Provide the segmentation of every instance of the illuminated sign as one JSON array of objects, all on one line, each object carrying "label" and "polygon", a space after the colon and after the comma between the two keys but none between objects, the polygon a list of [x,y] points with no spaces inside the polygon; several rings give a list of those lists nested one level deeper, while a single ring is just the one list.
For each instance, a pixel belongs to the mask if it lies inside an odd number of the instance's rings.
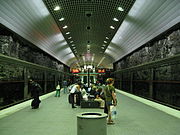
[{"label": "illuminated sign", "polygon": [[80,72],[79,69],[72,69],[72,71],[70,72],[75,73],[79,73]]},{"label": "illuminated sign", "polygon": [[98,73],[105,73],[105,69],[98,69]]}]

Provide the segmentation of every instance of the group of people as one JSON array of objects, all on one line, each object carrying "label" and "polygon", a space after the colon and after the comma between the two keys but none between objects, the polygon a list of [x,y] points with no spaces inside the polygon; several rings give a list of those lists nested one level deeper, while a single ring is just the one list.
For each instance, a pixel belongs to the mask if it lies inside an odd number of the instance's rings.
[{"label": "group of people", "polygon": [[[84,100],[88,100],[88,96],[94,98],[94,101],[98,101],[100,104],[100,108],[104,108],[104,113],[107,113],[108,115],[107,125],[108,124],[114,124],[114,121],[112,120],[111,107],[111,106],[115,106],[117,105],[117,101],[116,96],[115,89],[113,85],[114,83],[114,79],[112,78],[108,78],[106,81],[106,85],[98,86],[92,86],[90,91],[87,91],[89,92],[87,95],[87,92],[83,87],[83,85],[79,82],[73,85],[71,89],[70,90],[70,96],[71,100],[72,108],[76,108],[74,101],[74,97],[77,97],[76,103],[77,102],[80,100],[77,98],[82,98]],[[80,92],[80,96],[79,94]]]},{"label": "group of people", "polygon": [[[112,117],[111,111],[110,109],[112,105],[115,106],[117,105],[117,101],[116,96],[115,89],[113,85],[114,83],[114,79],[112,78],[108,78],[106,81],[106,85],[102,86],[99,86],[95,88],[92,87],[92,89],[90,93],[91,96],[92,92],[94,96],[94,100],[99,102],[101,108],[104,108],[104,113],[107,113],[108,117],[107,124],[114,124],[114,120],[113,122]],[[30,83],[31,95],[33,99],[31,105],[33,110],[39,108],[39,105],[41,102],[39,98],[39,94],[42,89],[40,85],[36,82],[31,79],[29,81]],[[82,84],[80,83],[82,82],[79,82],[71,86],[69,93],[70,91],[70,96],[71,100],[72,108],[76,108],[76,106],[74,104],[74,100],[75,94],[80,93],[81,93],[81,97],[85,100],[87,100],[87,93],[85,89],[84,89]],[[56,87],[56,94],[55,96],[59,97],[60,95],[60,85],[58,81],[58,85]],[[64,93],[68,92],[67,91],[67,82],[63,82],[64,86]]]},{"label": "group of people", "polygon": [[[56,87],[56,92],[55,97],[60,97],[60,91],[61,89],[59,81],[58,82],[58,83]],[[64,94],[67,93],[67,88],[68,84],[66,80],[64,80],[62,84],[63,88]]]}]

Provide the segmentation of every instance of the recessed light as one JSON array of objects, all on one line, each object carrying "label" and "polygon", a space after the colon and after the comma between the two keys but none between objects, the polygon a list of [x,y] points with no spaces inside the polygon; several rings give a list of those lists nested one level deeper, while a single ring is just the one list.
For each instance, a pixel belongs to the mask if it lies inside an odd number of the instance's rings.
[{"label": "recessed light", "polygon": [[109,39],[107,36],[106,39]]},{"label": "recessed light", "polygon": [[106,46],[104,43],[102,46]]},{"label": "recessed light", "polygon": [[125,10],[121,7],[118,7],[119,12],[120,11],[124,11]]},{"label": "recessed light", "polygon": [[103,49],[104,49],[104,47],[100,47]]},{"label": "recessed light", "polygon": [[90,26],[87,26],[87,29],[90,30],[91,29]]},{"label": "recessed light", "polygon": [[116,18],[113,18],[114,21],[120,21]]},{"label": "recessed light", "polygon": [[69,39],[73,38],[71,37],[67,38]]},{"label": "recessed light", "polygon": [[62,28],[65,29],[69,26],[66,25]]},{"label": "recessed light", "polygon": [[115,27],[114,26],[110,26],[111,29],[115,29]]},{"label": "recessed light", "polygon": [[104,41],[104,43],[107,43],[107,41]]},{"label": "recessed light", "polygon": [[60,10],[60,6],[56,6],[54,9],[54,11],[56,11]]},{"label": "recessed light", "polygon": [[70,41],[70,43],[73,43],[73,41]]},{"label": "recessed light", "polygon": [[69,32],[66,33],[67,35],[71,33]]},{"label": "recessed light", "polygon": [[65,19],[63,17],[59,19],[59,21],[63,21]]}]

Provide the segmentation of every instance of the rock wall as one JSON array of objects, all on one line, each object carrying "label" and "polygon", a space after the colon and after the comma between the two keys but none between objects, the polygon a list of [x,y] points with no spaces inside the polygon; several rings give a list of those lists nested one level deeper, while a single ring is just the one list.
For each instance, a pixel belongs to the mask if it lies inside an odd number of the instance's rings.
[{"label": "rock wall", "polygon": [[49,56],[43,52],[33,48],[25,44],[21,43],[17,41],[14,41],[12,37],[10,36],[8,36],[0,35],[0,52],[1,54],[13,57],[26,61],[30,62],[44,66],[55,69],[59,71],[64,71],[64,65],[62,64],[57,60],[53,59]]},{"label": "rock wall", "polygon": [[164,39],[157,41],[155,41],[151,43],[147,43],[144,47],[128,56],[127,56],[115,64],[115,70],[118,70],[127,68],[138,65],[144,63],[152,61],[154,61],[158,60],[179,54],[180,54],[180,30],[177,30],[168,35]]}]

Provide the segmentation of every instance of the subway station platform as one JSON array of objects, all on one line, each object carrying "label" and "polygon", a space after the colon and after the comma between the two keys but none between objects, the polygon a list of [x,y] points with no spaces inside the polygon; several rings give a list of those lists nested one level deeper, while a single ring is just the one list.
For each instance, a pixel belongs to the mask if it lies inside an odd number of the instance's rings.
[{"label": "subway station platform", "polygon": [[[77,135],[77,119],[76,114],[82,112],[103,112],[103,109],[84,109],[78,107],[73,110],[68,102],[68,95],[61,92],[61,97],[54,97],[55,91],[49,94],[41,97],[42,102],[39,109],[31,109],[30,104],[31,100],[6,109],[0,111],[0,135]],[[117,111],[117,115],[114,125],[107,125],[107,135],[179,135],[180,131],[180,111],[175,110],[168,107],[163,106],[134,96],[118,90],[117,95],[118,102]],[[96,135],[96,131],[94,131],[94,135]]]}]

